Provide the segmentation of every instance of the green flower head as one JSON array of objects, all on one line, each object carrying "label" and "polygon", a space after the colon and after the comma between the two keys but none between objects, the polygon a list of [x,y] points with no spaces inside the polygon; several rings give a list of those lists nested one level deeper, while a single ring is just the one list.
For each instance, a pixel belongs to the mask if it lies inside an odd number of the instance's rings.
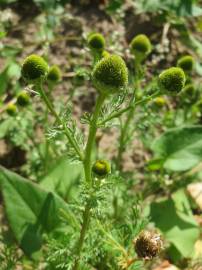
[{"label": "green flower head", "polygon": [[17,106],[13,103],[9,103],[6,108],[6,112],[9,114],[7,115],[14,116],[17,114]]},{"label": "green flower head", "polygon": [[37,55],[33,54],[32,54],[25,59],[23,64],[22,67],[22,75],[26,80],[30,81],[39,79],[47,75],[49,67],[45,60],[41,57]]},{"label": "green flower head", "polygon": [[27,106],[30,102],[30,98],[29,94],[25,91],[24,90],[20,92],[17,97],[17,104],[22,107],[23,107]]},{"label": "green flower head", "polygon": [[119,56],[115,55],[110,55],[112,56],[102,58],[95,66],[92,75],[93,82],[96,89],[102,93],[107,94],[117,93],[122,90],[126,88],[128,81],[128,71],[125,63],[123,59]]},{"label": "green flower head", "polygon": [[142,34],[135,36],[132,40],[130,45],[131,47],[131,52],[137,57],[139,57],[143,59],[151,52],[152,48],[151,43],[149,39],[146,35]]},{"label": "green flower head", "polygon": [[162,107],[166,105],[166,101],[164,97],[156,97],[154,100],[154,104],[159,107]]},{"label": "green flower head", "polygon": [[183,88],[185,84],[185,79],[186,81],[185,75],[182,69],[178,67],[171,67],[162,72],[159,76],[158,83],[161,90],[172,95],[175,94],[179,93]]},{"label": "green flower head", "polygon": [[194,59],[191,55],[187,55],[182,57],[178,60],[177,65],[177,66],[183,69],[185,73],[186,72],[191,72],[193,70],[194,64],[195,63]]},{"label": "green flower head", "polygon": [[93,173],[99,177],[103,177],[107,176],[110,173],[111,169],[109,162],[105,160],[98,160],[93,164],[92,169]]},{"label": "green flower head", "polygon": [[101,55],[102,58],[109,57],[110,55],[110,53],[108,51],[104,50]]},{"label": "green flower head", "polygon": [[47,77],[48,80],[54,83],[56,83],[60,81],[62,76],[60,68],[56,65],[54,65],[50,67]]},{"label": "green flower head", "polygon": [[192,97],[195,92],[195,88],[193,84],[189,83],[191,84],[186,84],[186,86],[184,88],[183,92],[187,95],[191,97]]},{"label": "green flower head", "polygon": [[88,46],[89,46],[91,50],[100,51],[104,50],[105,46],[105,40],[102,34],[98,33],[93,33],[89,34],[89,35],[87,39]]}]

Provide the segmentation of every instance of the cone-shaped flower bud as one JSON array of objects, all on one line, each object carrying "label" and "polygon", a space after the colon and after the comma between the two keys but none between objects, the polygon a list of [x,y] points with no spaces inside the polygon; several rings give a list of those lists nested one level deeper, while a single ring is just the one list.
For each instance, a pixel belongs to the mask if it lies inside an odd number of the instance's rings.
[{"label": "cone-shaped flower bud", "polygon": [[45,60],[41,57],[37,55],[33,54],[32,54],[25,59],[23,64],[22,67],[22,75],[25,79],[29,81],[38,79],[47,75],[49,67]]},{"label": "cone-shaped flower bud", "polygon": [[47,77],[48,80],[54,83],[56,83],[60,81],[62,76],[60,68],[56,65],[54,65],[50,67]]},{"label": "cone-shaped flower bud", "polygon": [[111,56],[103,58],[95,65],[92,75],[93,82],[96,89],[102,93],[107,94],[117,93],[125,89],[127,85],[128,81],[128,71],[125,63],[123,59],[119,56],[115,55],[111,55]]},{"label": "cone-shaped flower bud", "polygon": [[108,161],[104,160],[98,160],[93,164],[92,169],[92,170],[95,174],[96,175],[99,177],[103,177],[107,176],[110,172],[111,168],[110,167],[110,163]]},{"label": "cone-shaped flower bud", "polygon": [[30,102],[30,98],[29,94],[25,91],[24,90],[20,92],[17,97],[17,103],[18,105],[23,107],[27,106]]},{"label": "cone-shaped flower bud", "polygon": [[10,102],[7,106],[6,111],[10,116],[15,116],[17,113],[17,106],[15,104],[11,103]]},{"label": "cone-shaped flower bud", "polygon": [[171,95],[179,93],[183,88],[185,84],[185,75],[182,69],[178,67],[172,67],[168,69],[167,69],[160,74],[159,77],[159,81],[158,79],[159,86],[161,89],[163,91]]},{"label": "cone-shaped flower bud", "polygon": [[194,59],[191,55],[187,55],[182,57],[178,60],[177,65],[177,66],[181,68],[186,72],[191,72],[193,70],[194,64]]},{"label": "cone-shaped flower bud", "polygon": [[130,47],[131,45],[131,51],[135,56],[141,60],[142,60],[151,52],[152,48],[149,38],[145,35],[144,34],[140,34],[140,35],[135,36],[131,42]]},{"label": "cone-shaped flower bud", "polygon": [[92,33],[90,34],[89,35],[87,41],[89,46],[91,50],[100,51],[104,50],[105,46],[105,40],[102,34],[98,33]]}]

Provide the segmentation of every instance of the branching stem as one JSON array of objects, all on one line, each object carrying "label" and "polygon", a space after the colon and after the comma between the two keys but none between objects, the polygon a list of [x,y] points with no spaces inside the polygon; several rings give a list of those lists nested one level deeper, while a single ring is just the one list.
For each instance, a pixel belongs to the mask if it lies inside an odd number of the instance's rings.
[{"label": "branching stem", "polygon": [[[97,123],[100,110],[105,99],[104,95],[100,94],[98,98],[96,103],[95,108],[90,125],[86,148],[85,151],[85,156],[83,162],[84,169],[85,173],[85,179],[90,188],[93,187],[93,183],[91,173],[92,152],[95,141],[95,139],[97,128]],[[80,235],[76,251],[76,255],[77,255],[73,269],[73,270],[77,270],[79,266],[80,259],[86,233],[88,229],[88,227],[90,220],[90,210],[91,212],[90,202],[88,202],[83,213],[83,221],[80,233]]]},{"label": "branching stem", "polygon": [[41,97],[45,103],[49,110],[56,119],[57,122],[62,126],[64,133],[72,147],[73,147],[78,156],[79,156],[80,160],[83,160],[83,154],[80,149],[76,141],[73,137],[69,130],[68,129],[66,125],[59,116],[55,110],[52,103],[48,97],[47,96],[43,89],[42,84],[40,81],[37,85],[39,93],[40,93]]}]

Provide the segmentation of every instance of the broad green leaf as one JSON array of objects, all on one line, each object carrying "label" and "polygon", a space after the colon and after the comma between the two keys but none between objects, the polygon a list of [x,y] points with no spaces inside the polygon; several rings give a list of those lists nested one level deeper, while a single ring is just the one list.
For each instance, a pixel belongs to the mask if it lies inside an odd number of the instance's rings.
[{"label": "broad green leaf", "polygon": [[55,168],[54,166],[52,170],[51,170],[47,176],[46,176],[40,181],[40,185],[43,187],[47,190],[52,191],[57,193],[62,197],[66,199],[70,192],[71,192],[71,188],[75,186],[76,182],[77,184],[81,178],[83,174],[83,168],[81,163],[72,163],[65,157],[64,157],[57,161]]},{"label": "broad green leaf", "polygon": [[[184,190],[179,190],[173,194],[171,198],[161,200],[157,202],[153,202],[150,207],[150,213],[151,221],[155,223],[155,226],[161,230],[165,239],[173,245],[173,246],[171,256],[178,253],[183,257],[190,257],[193,255],[194,245],[200,234],[199,228],[193,216],[191,211],[189,202],[185,194]],[[174,254],[173,250],[176,249]]]},{"label": "broad green leaf", "polygon": [[11,228],[19,244],[26,254],[30,255],[39,250],[42,244],[42,233],[44,232],[49,233],[56,229],[62,228],[62,224],[59,215],[59,210],[68,211],[68,206],[62,199],[52,192],[47,191],[39,186],[0,166],[0,185],[7,217]]},{"label": "broad green leaf", "polygon": [[166,132],[156,139],[151,148],[155,155],[155,157],[163,160],[163,167],[175,171],[184,171],[188,170],[192,168],[202,161],[202,126],[187,126],[189,127],[184,127],[171,129]]}]

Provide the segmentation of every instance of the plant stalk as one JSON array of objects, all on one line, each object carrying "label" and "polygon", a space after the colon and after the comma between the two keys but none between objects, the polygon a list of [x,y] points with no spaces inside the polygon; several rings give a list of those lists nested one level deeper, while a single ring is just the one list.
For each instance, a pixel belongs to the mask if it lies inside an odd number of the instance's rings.
[{"label": "plant stalk", "polygon": [[49,110],[56,119],[57,122],[61,125],[68,140],[81,160],[83,160],[83,154],[82,154],[76,141],[72,136],[65,123],[61,119],[55,110],[53,106],[51,101],[50,100],[47,96],[43,89],[41,81],[37,86],[38,86],[38,90],[41,96],[41,97],[45,103]]},{"label": "plant stalk", "polygon": [[[85,156],[83,162],[84,169],[86,181],[90,188],[94,187],[93,186],[93,182],[91,172],[92,152],[95,141],[95,137],[97,129],[97,123],[100,110],[105,99],[105,95],[100,94],[97,100],[91,123],[90,124],[89,133],[86,146],[85,152]],[[87,204],[83,213],[83,221],[79,239],[77,247],[77,255],[73,269],[73,270],[77,270],[79,266],[81,254],[85,238],[86,233],[88,229],[88,227],[90,220],[90,211],[91,209],[90,204],[90,200]]]}]

